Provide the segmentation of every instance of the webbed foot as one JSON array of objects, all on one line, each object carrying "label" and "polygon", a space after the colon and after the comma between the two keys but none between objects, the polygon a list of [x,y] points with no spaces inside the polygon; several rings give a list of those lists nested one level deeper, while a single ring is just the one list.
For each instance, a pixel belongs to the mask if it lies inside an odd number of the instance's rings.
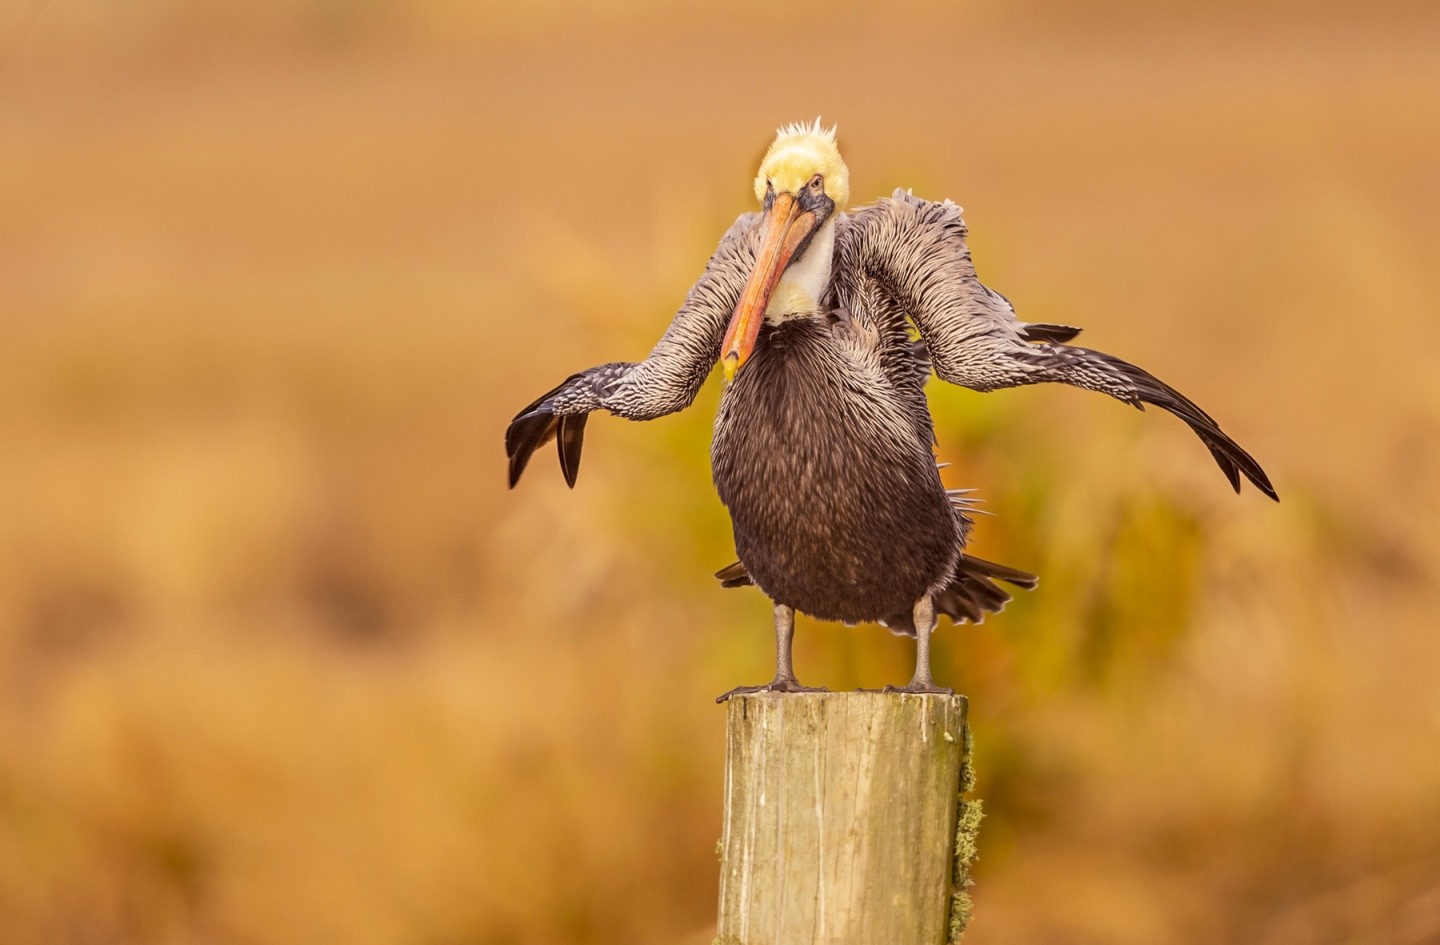
[{"label": "webbed foot", "polygon": [[716,702],[722,704],[734,696],[764,692],[794,693],[805,692],[826,692],[831,691],[823,687],[810,687],[802,685],[792,676],[778,676],[773,680],[765,685],[743,686],[737,687],[717,697]]}]

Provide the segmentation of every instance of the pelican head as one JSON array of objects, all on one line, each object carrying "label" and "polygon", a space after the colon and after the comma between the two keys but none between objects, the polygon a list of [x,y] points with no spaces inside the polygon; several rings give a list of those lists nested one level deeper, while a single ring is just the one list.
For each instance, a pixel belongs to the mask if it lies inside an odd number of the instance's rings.
[{"label": "pelican head", "polygon": [[778,320],[792,314],[805,315],[817,311],[830,279],[836,216],[849,201],[849,173],[836,145],[834,128],[823,129],[818,119],[810,124],[793,124],[782,127],[764,156],[755,181],[755,194],[762,204],[761,241],[754,268],[743,291],[722,346],[721,365],[728,380],[750,356],[765,318]]},{"label": "pelican head", "polygon": [[796,196],[818,175],[821,179],[823,192],[832,200],[836,212],[844,211],[849,201],[849,173],[836,144],[836,128],[822,128],[818,118],[811,124],[795,123],[782,127],[762,160],[754,185],[757,199],[766,204],[770,195],[784,193]]}]

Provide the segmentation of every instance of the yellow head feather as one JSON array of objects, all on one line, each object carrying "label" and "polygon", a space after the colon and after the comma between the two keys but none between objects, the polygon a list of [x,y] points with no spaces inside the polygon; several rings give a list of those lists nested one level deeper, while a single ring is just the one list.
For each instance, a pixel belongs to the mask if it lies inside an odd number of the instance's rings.
[{"label": "yellow head feather", "polygon": [[825,193],[834,201],[837,214],[846,208],[849,198],[849,174],[835,141],[836,128],[823,129],[818,118],[812,124],[794,123],[781,128],[761,163],[755,183],[756,197],[763,202],[768,185],[773,186],[776,192],[797,194],[816,173],[823,176]]}]

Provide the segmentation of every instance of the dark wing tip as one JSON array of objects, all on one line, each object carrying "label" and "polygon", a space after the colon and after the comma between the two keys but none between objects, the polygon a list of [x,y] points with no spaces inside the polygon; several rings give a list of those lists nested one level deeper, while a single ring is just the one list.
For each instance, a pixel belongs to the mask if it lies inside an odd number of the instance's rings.
[{"label": "dark wing tip", "polygon": [[1278,503],[1279,499],[1278,493],[1265,473],[1257,464],[1256,469],[1258,475],[1251,478],[1252,483],[1265,495],[1272,500]]},{"label": "dark wing tip", "polygon": [[1177,390],[1143,369],[1110,355],[1085,349],[1067,349],[1073,351],[1087,351],[1128,381],[1132,393],[1129,402],[1142,409],[1144,403],[1154,404],[1182,419],[1203,442],[1235,491],[1241,492],[1241,474],[1272,500],[1278,501],[1278,495],[1260,464],[1220,428],[1214,418]]},{"label": "dark wing tip", "polygon": [[570,376],[563,382],[538,397],[519,412],[506,429],[506,447],[509,460],[509,486],[514,488],[535,451],[553,437],[558,436],[560,460],[567,484],[573,489],[578,474],[580,454],[583,441],[583,433],[588,414],[572,414],[557,417],[555,413],[555,397],[569,386],[584,379],[588,372],[579,372]]},{"label": "dark wing tip", "polygon": [[577,414],[559,417],[558,424],[557,447],[563,475],[568,487],[573,489],[577,480],[583,444],[584,432],[589,414]]},{"label": "dark wing tip", "polygon": [[535,451],[556,433],[557,419],[547,411],[536,410],[519,416],[511,422],[506,432],[506,445],[509,462],[509,487],[514,489]]},{"label": "dark wing tip", "polygon": [[1221,446],[1213,443],[1207,433],[1200,433],[1217,464],[1227,479],[1235,493],[1240,494],[1242,487],[1239,467]]},{"label": "dark wing tip", "polygon": [[1278,501],[1278,495],[1264,470],[1254,458],[1212,422],[1199,422],[1193,418],[1180,414],[1205,444],[1236,493],[1240,494],[1242,486],[1242,475],[1264,494],[1274,501]]}]

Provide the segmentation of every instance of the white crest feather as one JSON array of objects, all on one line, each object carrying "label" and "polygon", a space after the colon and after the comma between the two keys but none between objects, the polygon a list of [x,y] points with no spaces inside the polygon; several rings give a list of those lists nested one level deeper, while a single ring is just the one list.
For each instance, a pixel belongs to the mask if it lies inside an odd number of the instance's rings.
[{"label": "white crest feather", "polygon": [[756,200],[764,201],[766,192],[772,185],[776,191],[796,194],[816,174],[825,180],[825,192],[835,202],[837,211],[844,211],[849,201],[849,176],[835,140],[836,127],[825,128],[818,117],[813,121],[791,123],[781,127],[765,155],[755,181]]},{"label": "white crest feather", "polygon": [[837,127],[833,125],[828,128],[822,126],[821,119],[818,115],[811,123],[799,122],[793,122],[780,127],[777,131],[777,138],[786,136],[807,134],[822,137],[833,143],[836,139]]}]

